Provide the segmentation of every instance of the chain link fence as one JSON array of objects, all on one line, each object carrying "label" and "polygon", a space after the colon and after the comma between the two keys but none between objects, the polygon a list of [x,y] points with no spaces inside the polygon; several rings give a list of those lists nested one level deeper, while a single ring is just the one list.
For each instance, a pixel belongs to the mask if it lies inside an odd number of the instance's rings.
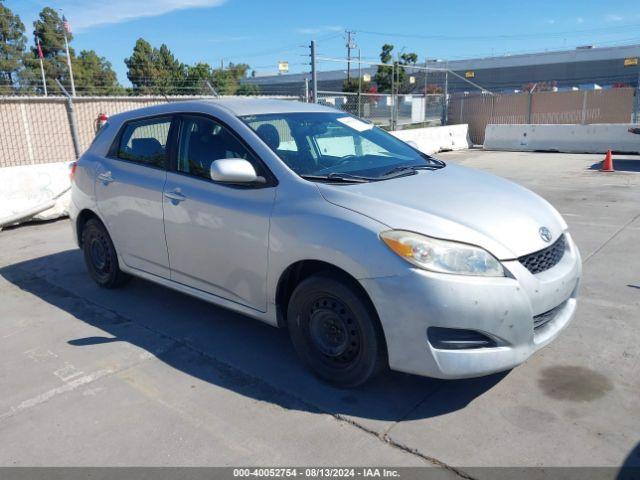
[{"label": "chain link fence", "polygon": [[[103,112],[109,116],[126,111],[168,102],[219,98],[211,96],[181,96],[167,97],[163,96],[135,97],[34,97],[9,96],[0,98],[0,167],[30,165],[71,161],[77,158],[76,145],[79,153],[85,152],[95,136],[97,116]],[[290,100],[299,100],[298,96],[270,96],[266,98]]]},{"label": "chain link fence", "polygon": [[[627,123],[639,120],[640,100],[636,89],[630,88],[590,91],[543,92],[498,95],[487,93],[446,95],[446,78],[439,72],[422,71],[419,84],[411,93],[345,92],[335,90],[318,90],[318,102],[352,114],[391,130],[416,127],[468,123],[470,136],[474,144],[483,144],[486,125],[490,123],[548,123]],[[62,162],[73,160],[90,145],[96,130],[96,119],[100,113],[111,115],[129,110],[167,102],[218,98],[211,96],[196,96],[54,97],[32,97],[10,96],[0,98],[0,167]],[[309,101],[308,89],[303,85],[299,89],[304,95],[262,95],[261,98]],[[412,70],[405,69],[405,86],[414,84],[411,79]]]},{"label": "chain link fence", "polygon": [[339,109],[369,121],[377,125],[394,129],[411,125],[430,126],[442,125],[444,104],[444,95],[400,94],[355,93],[345,92],[318,91],[318,103]]},{"label": "chain link fence", "polygon": [[543,92],[491,95],[486,94],[466,95],[454,95],[449,98],[448,118],[450,124],[464,123],[469,125],[469,134],[473,144],[483,144],[486,124],[580,124],[603,123],[627,123],[637,121],[638,91],[633,88],[616,88],[605,90],[590,90],[555,92]]},{"label": "chain link fence", "polygon": [[446,122],[447,110],[446,106],[447,70],[405,63],[396,59],[387,63],[365,60],[360,58],[347,60],[338,58],[320,56],[316,56],[316,67],[318,71],[318,103],[329,105],[393,130],[418,126],[432,126],[441,125]]}]

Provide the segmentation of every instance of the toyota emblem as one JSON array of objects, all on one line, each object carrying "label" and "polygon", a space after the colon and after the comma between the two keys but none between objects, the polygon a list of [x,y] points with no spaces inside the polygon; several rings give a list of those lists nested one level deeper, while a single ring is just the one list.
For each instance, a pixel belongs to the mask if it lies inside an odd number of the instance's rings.
[{"label": "toyota emblem", "polygon": [[547,242],[548,243],[552,240],[552,235],[550,231],[547,227],[541,227],[539,230],[539,234],[543,241]]}]

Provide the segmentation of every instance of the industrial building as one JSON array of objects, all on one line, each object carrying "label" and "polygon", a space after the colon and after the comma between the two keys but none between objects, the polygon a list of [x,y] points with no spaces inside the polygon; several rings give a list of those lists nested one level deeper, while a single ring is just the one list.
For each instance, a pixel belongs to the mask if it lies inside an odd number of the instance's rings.
[{"label": "industrial building", "polygon": [[[640,44],[599,48],[590,46],[581,47],[571,50],[512,55],[449,61],[439,60],[427,62],[427,74],[422,70],[407,71],[415,78],[410,88],[417,92],[423,91],[425,84],[443,86],[445,81],[443,70],[448,69],[459,75],[449,74],[447,80],[449,92],[473,91],[474,87],[464,78],[492,92],[514,92],[529,88],[534,84],[546,89],[568,90],[573,89],[593,89],[626,86],[638,87],[640,80]],[[310,78],[310,73],[300,73],[250,77],[243,81],[258,85],[263,93],[286,94],[301,94],[304,90],[305,79]],[[328,66],[341,64],[321,62],[318,74],[318,90],[341,91],[343,83],[347,76],[346,61],[342,69],[327,70]],[[358,66],[352,63],[351,75],[357,77],[358,71],[374,80],[377,67]]]}]

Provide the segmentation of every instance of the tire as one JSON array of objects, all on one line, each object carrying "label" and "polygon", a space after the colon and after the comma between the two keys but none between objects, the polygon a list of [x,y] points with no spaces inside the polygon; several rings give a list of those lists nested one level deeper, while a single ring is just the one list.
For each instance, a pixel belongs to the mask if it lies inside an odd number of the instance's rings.
[{"label": "tire", "polygon": [[387,365],[386,348],[381,328],[377,316],[361,293],[348,282],[330,274],[317,274],[302,281],[295,289],[288,304],[287,321],[290,335],[294,346],[298,354],[307,366],[321,379],[340,387],[353,387],[363,384],[378,374]]},{"label": "tire", "polygon": [[82,243],[85,262],[90,275],[95,282],[100,286],[106,288],[116,288],[127,282],[130,278],[130,276],[121,271],[119,267],[117,254],[112,241],[106,229],[102,223],[96,219],[90,219],[85,224],[82,231]]}]

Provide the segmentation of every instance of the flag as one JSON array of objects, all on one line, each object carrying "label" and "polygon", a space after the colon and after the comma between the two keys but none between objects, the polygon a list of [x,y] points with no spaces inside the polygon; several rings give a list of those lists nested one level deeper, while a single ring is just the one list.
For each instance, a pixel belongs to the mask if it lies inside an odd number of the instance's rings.
[{"label": "flag", "polygon": [[39,38],[37,37],[36,36],[37,51],[38,57],[39,59],[43,59],[44,57],[40,42]]},{"label": "flag", "polygon": [[64,15],[63,16],[62,18],[63,22],[63,26],[67,33],[71,34],[72,32],[72,30],[68,21]]}]

